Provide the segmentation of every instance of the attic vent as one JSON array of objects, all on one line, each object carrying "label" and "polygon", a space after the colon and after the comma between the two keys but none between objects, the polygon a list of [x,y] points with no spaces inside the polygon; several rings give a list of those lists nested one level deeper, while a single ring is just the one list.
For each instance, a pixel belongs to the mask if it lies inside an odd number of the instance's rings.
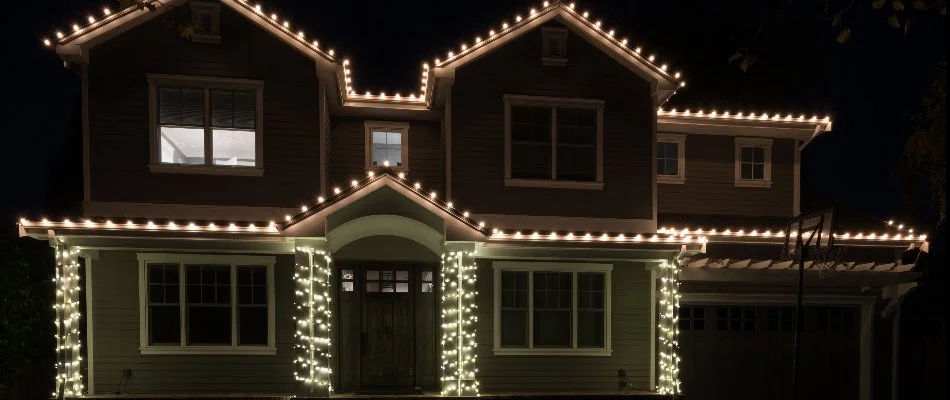
[{"label": "attic vent", "polygon": [[192,1],[190,4],[191,9],[192,23],[194,30],[191,38],[193,42],[204,43],[220,43],[220,33],[219,29],[220,21],[220,4],[216,2],[198,1]]},{"label": "attic vent", "polygon": [[542,27],[542,62],[544,65],[563,66],[567,64],[567,28],[546,27]]}]

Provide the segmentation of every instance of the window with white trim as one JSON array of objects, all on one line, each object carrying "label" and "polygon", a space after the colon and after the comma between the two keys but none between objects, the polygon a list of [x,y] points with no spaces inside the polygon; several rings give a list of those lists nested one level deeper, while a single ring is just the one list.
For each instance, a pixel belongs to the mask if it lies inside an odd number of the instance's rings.
[{"label": "window with white trim", "polygon": [[660,183],[676,183],[680,184],[685,183],[685,142],[686,136],[682,134],[662,133],[658,133],[657,150],[657,181]]},{"label": "window with white trim", "polygon": [[262,133],[261,126],[262,82],[256,81],[222,78],[173,76],[148,74],[150,91],[152,138],[151,171],[156,172],[213,173],[259,175],[262,167]]},{"label": "window with white trim", "polygon": [[189,354],[198,353],[221,354],[233,353],[248,354],[275,354],[274,321],[273,257],[188,255],[184,254],[159,254],[139,253],[141,292],[141,353],[164,354]]},{"label": "window with white trim", "polygon": [[557,98],[514,95],[505,95],[505,186],[548,187],[559,188],[594,189],[599,190],[603,188],[603,139],[603,100]]},{"label": "window with white trim", "polygon": [[599,356],[610,354],[609,296],[611,265],[602,264],[521,262],[494,262],[495,276],[495,325],[494,352],[498,355],[521,355],[566,354]]},{"label": "window with white trim", "polygon": [[366,149],[366,169],[387,167],[399,170],[408,170],[408,133],[409,123],[366,121],[364,125]]},{"label": "window with white trim", "polygon": [[737,137],[735,140],[735,185],[739,187],[771,187],[772,154],[772,139],[762,138],[747,138]]}]

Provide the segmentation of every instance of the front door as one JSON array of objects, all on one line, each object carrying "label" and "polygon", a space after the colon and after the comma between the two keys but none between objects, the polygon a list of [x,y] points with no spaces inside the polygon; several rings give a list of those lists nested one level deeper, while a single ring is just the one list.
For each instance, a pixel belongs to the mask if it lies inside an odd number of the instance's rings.
[{"label": "front door", "polygon": [[365,268],[364,283],[365,296],[361,342],[362,355],[361,366],[361,386],[368,387],[411,388],[414,384],[414,344],[413,336],[414,319],[412,293],[413,269],[409,265],[371,264]]}]

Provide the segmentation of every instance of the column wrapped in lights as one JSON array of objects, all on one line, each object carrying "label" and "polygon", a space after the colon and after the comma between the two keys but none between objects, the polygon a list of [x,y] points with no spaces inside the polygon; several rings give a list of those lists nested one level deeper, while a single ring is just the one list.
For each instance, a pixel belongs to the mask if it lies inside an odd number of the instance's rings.
[{"label": "column wrapped in lights", "polygon": [[56,264],[54,282],[55,287],[54,320],[57,330],[55,337],[56,341],[56,385],[53,397],[63,398],[78,397],[82,395],[84,387],[82,381],[81,364],[82,360],[80,334],[79,329],[81,316],[79,310],[79,273],[78,250],[67,246],[57,239],[54,244]]},{"label": "column wrapped in lights", "polygon": [[658,393],[674,395],[681,393],[679,377],[678,378],[680,358],[678,354],[678,339],[679,335],[678,322],[680,293],[678,276],[679,272],[679,258],[661,263],[660,271],[659,324],[660,357],[659,362],[660,373],[658,385]]},{"label": "column wrapped in lights", "polygon": [[329,396],[332,392],[331,343],[331,286],[330,282],[331,272],[331,257],[327,252],[311,247],[297,247],[294,277],[295,283],[295,323],[297,356],[295,360],[295,379],[302,384],[304,394]]},{"label": "column wrapped in lights", "polygon": [[476,332],[475,325],[477,321],[476,306],[477,292],[476,287],[477,267],[475,263],[474,251],[452,251],[446,250],[442,256],[442,279],[441,283],[442,319],[442,361],[441,366],[442,396],[475,396],[479,394],[476,363],[477,355]]}]

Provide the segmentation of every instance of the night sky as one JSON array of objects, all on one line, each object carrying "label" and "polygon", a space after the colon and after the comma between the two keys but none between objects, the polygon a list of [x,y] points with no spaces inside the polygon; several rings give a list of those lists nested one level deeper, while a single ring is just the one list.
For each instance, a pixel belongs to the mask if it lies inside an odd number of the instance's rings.
[{"label": "night sky", "polygon": [[[838,30],[824,14],[826,1],[591,1],[578,2],[579,10],[589,10],[609,28],[683,73],[688,83],[667,105],[732,111],[830,115],[834,122],[833,131],[812,142],[803,154],[803,210],[832,204],[874,218],[901,217],[899,182],[894,172],[903,160],[903,145],[910,130],[909,120],[929,87],[936,61],[945,59],[945,25],[921,25],[906,34],[885,24],[888,15],[872,10],[869,1],[857,1],[842,22],[854,30],[852,40],[843,46],[834,41]],[[6,3],[2,17],[4,100],[2,124],[4,189],[0,201],[0,218],[12,230],[16,216],[52,215],[60,203],[49,199],[67,192],[80,199],[63,181],[81,189],[81,165],[74,162],[81,153],[80,82],[77,74],[64,68],[61,59],[41,45],[41,39],[82,20],[91,12],[100,17],[103,1],[19,1]],[[265,10],[287,17],[294,26],[352,60],[357,90],[409,92],[416,86],[420,65],[466,43],[535,6],[543,1],[430,1],[410,2],[264,0]],[[727,61],[733,53],[754,38],[750,50],[758,59],[746,73]],[[848,5],[846,1],[827,5],[832,11]]]}]

